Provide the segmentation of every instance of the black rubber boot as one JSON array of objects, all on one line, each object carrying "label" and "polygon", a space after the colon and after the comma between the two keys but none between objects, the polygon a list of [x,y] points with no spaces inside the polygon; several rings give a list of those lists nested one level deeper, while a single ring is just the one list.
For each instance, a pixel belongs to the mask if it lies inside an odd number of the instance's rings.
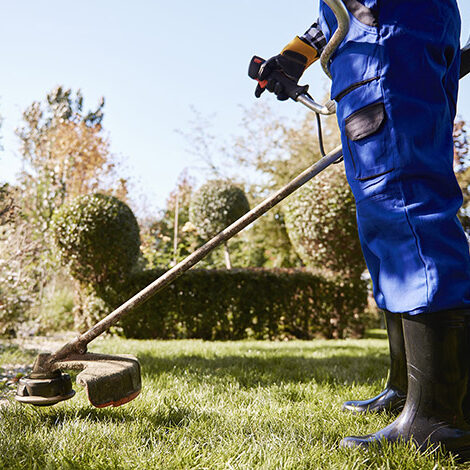
[{"label": "black rubber boot", "polygon": [[342,407],[343,411],[349,411],[353,413],[379,412],[386,411],[398,413],[403,409],[405,403],[407,390],[407,373],[405,347],[401,314],[391,313],[386,311],[385,314],[386,327],[389,341],[390,363],[390,372],[386,387],[380,394],[373,398],[366,400],[345,402]]},{"label": "black rubber boot", "polygon": [[467,391],[470,364],[468,360],[470,348],[466,317],[470,312],[462,311],[444,311],[436,313],[412,316],[403,315],[403,324],[408,370],[408,391],[404,409],[394,422],[376,433],[361,437],[346,437],[341,442],[341,447],[365,447],[382,442],[413,441],[422,450],[440,445],[459,456],[463,460],[470,460],[470,427],[465,421],[462,409],[462,403]]},{"label": "black rubber boot", "polygon": [[[465,398],[464,396],[463,405],[463,411],[464,417],[468,425],[469,424],[470,426],[470,372],[467,387],[467,392]],[[467,333],[470,339],[470,315],[468,315],[466,321],[467,319]],[[470,354],[469,356],[469,362],[470,360]]]}]

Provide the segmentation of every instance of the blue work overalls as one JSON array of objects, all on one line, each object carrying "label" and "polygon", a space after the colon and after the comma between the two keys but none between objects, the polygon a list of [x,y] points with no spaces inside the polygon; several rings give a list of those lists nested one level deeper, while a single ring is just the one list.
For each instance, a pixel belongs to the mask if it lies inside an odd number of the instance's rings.
[{"label": "blue work overalls", "polygon": [[[458,87],[460,17],[455,0],[365,0],[366,6],[356,0],[345,0],[351,21],[349,33],[332,58],[330,66],[332,77],[331,95],[337,102],[337,115],[341,132],[346,174],[356,200],[358,227],[362,248],[373,282],[375,299],[380,308],[393,312],[423,313],[470,307],[470,258],[466,237],[456,215],[462,203],[462,195],[453,171],[453,143],[452,134]],[[338,24],[328,6],[320,0],[320,24],[328,40]]]}]

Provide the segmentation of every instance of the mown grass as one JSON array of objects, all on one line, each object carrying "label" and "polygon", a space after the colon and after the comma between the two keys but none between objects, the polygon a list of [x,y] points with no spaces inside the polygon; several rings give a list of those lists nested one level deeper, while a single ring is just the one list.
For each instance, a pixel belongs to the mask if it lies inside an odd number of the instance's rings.
[{"label": "mown grass", "polygon": [[20,348],[16,345],[10,344],[0,344],[0,367],[6,364],[28,364],[29,362],[33,362],[36,355],[34,351],[28,350],[24,350]]},{"label": "mown grass", "polygon": [[133,341],[107,338],[92,349],[110,353],[132,353],[140,358],[143,369],[143,391],[136,400],[120,408],[99,410],[91,407],[82,390],[70,401],[46,409],[16,405],[0,409],[0,469],[71,469],[380,469],[409,469],[470,468],[463,465],[457,466],[452,457],[439,454],[421,455],[410,445],[390,446],[381,451],[377,449],[368,452],[339,449],[338,443],[342,436],[367,433],[379,429],[393,420],[392,415],[353,416],[340,411],[341,403],[346,399],[372,396],[383,388],[388,365],[386,339],[273,342]]}]

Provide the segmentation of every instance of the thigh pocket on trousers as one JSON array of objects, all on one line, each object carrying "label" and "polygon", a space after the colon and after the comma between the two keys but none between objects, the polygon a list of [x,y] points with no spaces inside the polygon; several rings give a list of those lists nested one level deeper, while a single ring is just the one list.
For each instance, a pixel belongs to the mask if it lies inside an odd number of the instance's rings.
[{"label": "thigh pocket on trousers", "polygon": [[393,170],[393,156],[387,147],[388,133],[388,125],[385,107],[383,102],[377,102],[363,107],[354,112],[344,119],[344,135],[354,170],[354,177],[358,180],[367,180],[384,174]]}]

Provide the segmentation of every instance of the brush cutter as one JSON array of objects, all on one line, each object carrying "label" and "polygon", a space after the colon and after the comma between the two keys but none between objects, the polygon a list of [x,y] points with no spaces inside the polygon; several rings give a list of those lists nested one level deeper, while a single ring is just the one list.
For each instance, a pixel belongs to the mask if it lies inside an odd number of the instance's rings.
[{"label": "brush cutter", "polygon": [[90,401],[95,407],[118,406],[130,401],[138,395],[141,389],[140,364],[134,356],[94,354],[87,353],[87,345],[117,322],[122,317],[136,308],[184,273],[217,247],[238,233],[334,162],[343,157],[340,145],[293,180],[228,227],[126,302],[90,329],[55,352],[41,354],[37,357],[30,375],[20,379],[15,398],[21,403],[42,406],[48,406],[73,397],[70,375],[60,372],[64,370],[81,370],[76,379],[77,383],[85,388]]},{"label": "brush cutter", "polygon": [[[127,355],[108,355],[87,353],[87,345],[117,322],[123,316],[136,308],[188,270],[213,250],[234,236],[334,162],[342,158],[342,151],[340,146],[324,156],[320,127],[319,126],[320,141],[323,158],[303,172],[292,181],[243,216],[111,313],[93,327],[53,353],[43,353],[37,357],[30,375],[20,379],[15,398],[21,403],[42,406],[52,405],[73,397],[75,393],[73,389],[70,376],[61,371],[66,370],[80,370],[75,381],[85,388],[90,401],[95,407],[118,406],[130,401],[138,395],[141,389],[140,365],[135,357]],[[341,0],[325,0],[337,16],[339,27],[329,42],[321,58],[323,68],[329,76],[328,66],[329,59],[346,35],[349,25],[349,15]],[[336,106],[331,101],[323,106],[315,102],[307,93],[308,87],[299,87],[294,83],[285,83],[291,98],[303,104],[318,114],[333,114]],[[254,57],[249,67],[249,77],[257,79],[259,67],[265,62],[258,57]]]},{"label": "brush cutter", "polygon": [[[341,147],[337,147],[303,172],[292,181],[265,200],[221,232],[107,316],[90,329],[65,345],[54,353],[43,353],[37,357],[30,375],[20,379],[15,398],[21,403],[42,406],[48,406],[73,397],[74,393],[69,375],[60,371],[65,370],[81,370],[77,377],[76,382],[85,388],[90,401],[95,407],[118,406],[128,402],[137,396],[141,389],[140,365],[137,359],[133,356],[93,354],[87,352],[87,345],[117,322],[123,316],[130,312],[150,298],[192,267],[218,246],[224,243],[238,233],[334,162],[342,157]],[[326,113],[327,109],[316,103],[307,95],[300,94],[296,99],[312,108],[318,108]]]},{"label": "brush cutter", "polygon": [[[48,406],[73,397],[75,393],[72,388],[70,376],[61,370],[80,370],[76,382],[85,388],[90,401],[95,407],[118,406],[128,402],[137,396],[141,389],[140,365],[135,357],[127,355],[108,355],[87,353],[87,345],[117,322],[122,317],[136,308],[165,287],[192,267],[217,247],[226,242],[333,163],[342,159],[342,150],[340,145],[304,171],[293,180],[236,221],[115,310],[94,326],[55,352],[40,354],[35,361],[32,373],[19,381],[16,398],[20,403],[42,406]],[[325,71],[329,76],[328,66],[330,57],[346,35],[349,25],[349,15],[341,0],[324,0],[334,12],[338,20],[338,27],[322,55],[321,63]],[[324,105],[316,103],[307,93],[308,88],[288,81],[283,77],[278,77],[282,82],[290,97],[306,106],[317,114],[329,115],[335,113],[335,103],[330,101]],[[249,76],[257,80],[259,69],[265,60],[255,56],[250,64]],[[319,127],[319,141],[322,148],[321,131]]]}]

